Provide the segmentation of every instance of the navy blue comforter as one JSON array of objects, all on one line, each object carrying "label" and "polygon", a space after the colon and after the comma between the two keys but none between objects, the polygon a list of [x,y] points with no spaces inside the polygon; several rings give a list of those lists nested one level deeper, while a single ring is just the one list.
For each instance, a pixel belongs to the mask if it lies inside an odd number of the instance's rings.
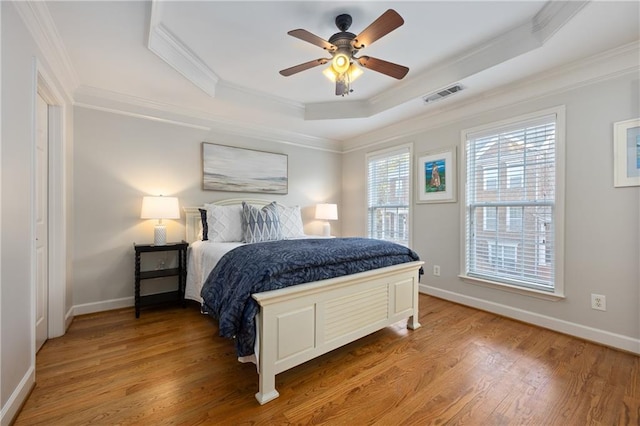
[{"label": "navy blue comforter", "polygon": [[219,331],[221,336],[236,339],[237,356],[246,356],[254,353],[255,333],[255,316],[260,308],[250,294],[279,289],[298,284],[322,280],[413,261],[419,260],[418,255],[407,247],[385,241],[361,238],[336,238],[334,239],[309,239],[272,241],[245,245],[235,248],[222,257],[207,279],[201,292],[206,310],[219,321]]}]

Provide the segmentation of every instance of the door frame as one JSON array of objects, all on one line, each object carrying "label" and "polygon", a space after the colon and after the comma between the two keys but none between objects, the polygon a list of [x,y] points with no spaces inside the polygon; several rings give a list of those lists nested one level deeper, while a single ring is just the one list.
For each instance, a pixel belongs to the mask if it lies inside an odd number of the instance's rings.
[{"label": "door frame", "polygon": [[[67,113],[64,98],[55,86],[54,81],[41,62],[34,58],[32,103],[33,107],[32,128],[32,169],[31,176],[35,178],[36,122],[36,98],[39,93],[49,106],[48,111],[49,120],[48,129],[49,136],[48,163],[48,231],[49,235],[48,246],[48,283],[49,287],[48,306],[48,338],[58,337],[64,334],[72,319],[71,310],[66,314],[67,278],[67,209],[66,120]],[[35,243],[36,194],[35,187],[35,179],[32,179],[31,191],[32,255],[31,299],[33,342],[35,355],[36,276]]]}]

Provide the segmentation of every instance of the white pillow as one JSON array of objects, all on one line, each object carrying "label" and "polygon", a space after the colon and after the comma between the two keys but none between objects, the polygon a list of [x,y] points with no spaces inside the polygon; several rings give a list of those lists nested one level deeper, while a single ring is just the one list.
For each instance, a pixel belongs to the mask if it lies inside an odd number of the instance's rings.
[{"label": "white pillow", "polygon": [[305,237],[301,215],[301,211],[299,206],[288,207],[278,203],[277,205],[280,222],[280,226],[283,239]]},{"label": "white pillow", "polygon": [[243,241],[242,217],[242,205],[221,206],[213,204],[205,204],[204,206],[207,211],[208,240],[214,242],[239,242]]}]

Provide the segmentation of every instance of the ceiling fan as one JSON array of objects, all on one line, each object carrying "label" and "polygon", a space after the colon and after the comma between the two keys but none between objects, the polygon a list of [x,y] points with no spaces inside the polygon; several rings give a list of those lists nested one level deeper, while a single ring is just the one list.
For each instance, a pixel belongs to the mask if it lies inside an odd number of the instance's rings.
[{"label": "ceiling fan", "polygon": [[399,79],[403,79],[410,69],[406,67],[369,56],[355,56],[360,50],[376,41],[402,25],[405,21],[395,10],[389,9],[357,35],[347,31],[352,24],[352,17],[347,14],[338,15],[335,19],[335,23],[340,32],[333,34],[327,41],[303,29],[290,30],[287,34],[320,47],[331,54],[332,58],[320,58],[285,69],[281,70],[280,75],[289,76],[308,69],[331,62],[331,66],[323,72],[326,76],[336,83],[336,95],[343,96],[351,92],[350,83],[363,72],[354,62],[365,68]]}]

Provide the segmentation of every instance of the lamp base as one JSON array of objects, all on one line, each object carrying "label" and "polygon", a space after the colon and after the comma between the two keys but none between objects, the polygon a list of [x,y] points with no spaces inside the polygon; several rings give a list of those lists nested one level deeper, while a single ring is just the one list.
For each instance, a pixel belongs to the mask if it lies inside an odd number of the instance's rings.
[{"label": "lamp base", "polygon": [[330,230],[330,223],[327,221],[325,221],[323,225],[323,236],[330,236],[331,231]]},{"label": "lamp base", "polygon": [[159,224],[155,226],[154,231],[154,245],[158,246],[162,246],[166,245],[166,226],[164,225]]}]

